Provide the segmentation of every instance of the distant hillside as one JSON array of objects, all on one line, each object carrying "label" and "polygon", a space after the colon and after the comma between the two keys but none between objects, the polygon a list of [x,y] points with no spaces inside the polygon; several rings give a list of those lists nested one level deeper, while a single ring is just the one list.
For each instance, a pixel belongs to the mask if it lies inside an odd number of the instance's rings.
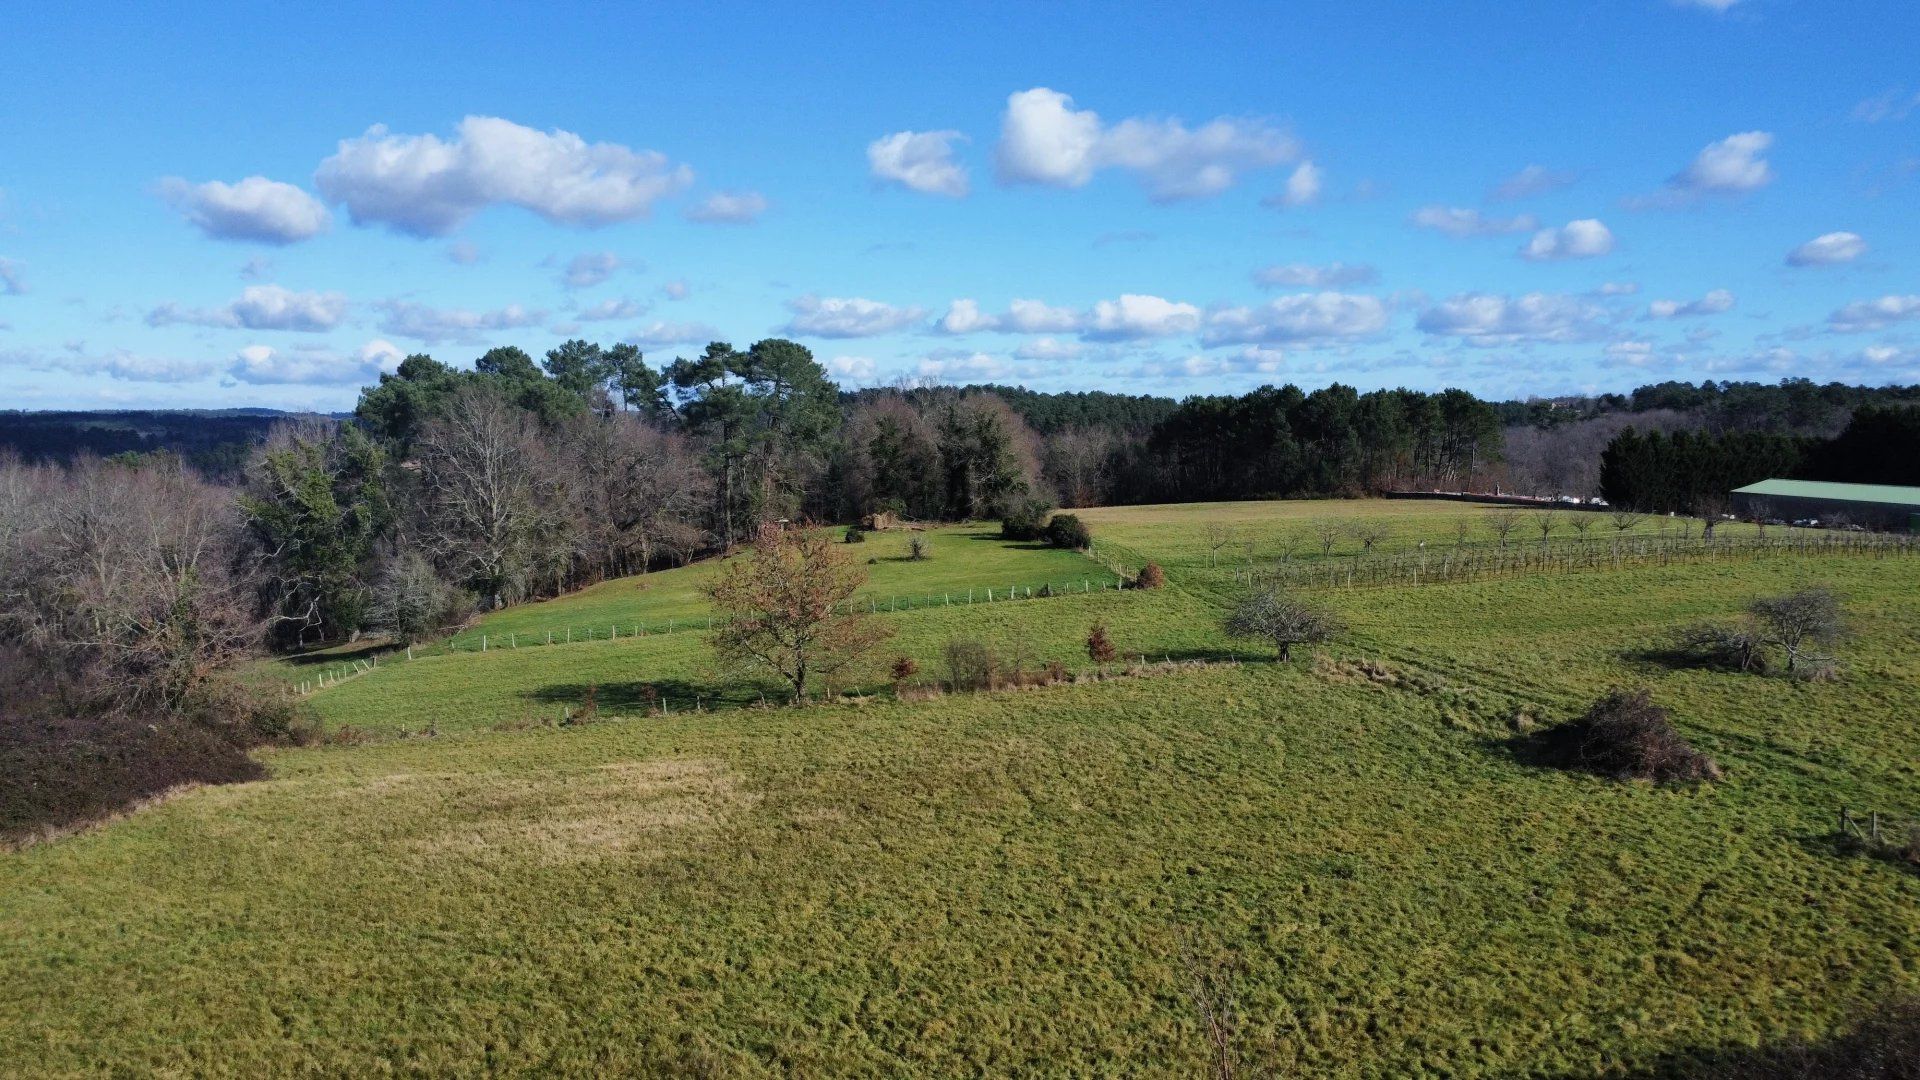
[{"label": "distant hillside", "polygon": [[84,454],[105,456],[166,450],[177,454],[211,476],[229,476],[237,473],[250,449],[260,443],[275,423],[300,415],[268,409],[238,408],[209,410],[44,411],[0,410],[0,450],[10,450],[31,461],[67,461]]}]

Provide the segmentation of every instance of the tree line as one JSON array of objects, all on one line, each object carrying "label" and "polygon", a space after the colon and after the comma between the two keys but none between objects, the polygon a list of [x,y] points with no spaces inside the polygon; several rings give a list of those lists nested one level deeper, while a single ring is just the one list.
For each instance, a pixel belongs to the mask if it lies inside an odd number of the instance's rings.
[{"label": "tree line", "polygon": [[1858,407],[1840,433],[1829,437],[1758,431],[1707,432],[1703,430],[1643,433],[1629,426],[1613,438],[1602,454],[1599,488],[1610,505],[1639,511],[1717,514],[1726,512],[1732,490],[1772,477],[1920,487],[1920,405],[1869,404]]}]

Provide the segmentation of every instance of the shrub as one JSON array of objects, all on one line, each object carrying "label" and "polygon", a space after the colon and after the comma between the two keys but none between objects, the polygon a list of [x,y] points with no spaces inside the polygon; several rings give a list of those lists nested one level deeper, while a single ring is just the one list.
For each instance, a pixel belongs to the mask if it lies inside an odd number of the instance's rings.
[{"label": "shrub", "polygon": [[919,665],[914,659],[908,656],[902,655],[895,658],[890,667],[890,676],[897,690],[918,673]]},{"label": "shrub", "polygon": [[1149,562],[1141,570],[1133,582],[1133,587],[1140,589],[1157,589],[1163,587],[1165,583],[1165,575],[1163,570],[1157,563]]},{"label": "shrub", "polygon": [[1026,541],[1037,540],[1043,537],[1043,521],[1050,508],[1044,501],[1031,497],[1025,497],[1012,501],[1004,510],[1002,516],[1002,535],[1004,539]]},{"label": "shrub", "polygon": [[930,557],[929,550],[930,545],[925,537],[915,533],[909,539],[908,545],[909,557],[910,561],[924,561]]},{"label": "shrub", "polygon": [[1098,664],[1112,663],[1117,657],[1117,649],[1111,641],[1105,624],[1095,624],[1090,630],[1086,644],[1089,659]]},{"label": "shrub", "polygon": [[422,556],[409,551],[384,567],[375,587],[369,618],[372,625],[388,634],[397,644],[408,645],[464,624],[472,616],[475,604],[471,594],[445,581]]},{"label": "shrub", "polygon": [[1054,516],[1047,524],[1045,535],[1050,546],[1063,549],[1084,551],[1091,546],[1092,538],[1090,529],[1077,515],[1062,513]]},{"label": "shrub", "polygon": [[863,543],[866,539],[865,533],[857,526],[849,526],[846,530],[843,538],[845,543],[850,544]]},{"label": "shrub", "polygon": [[957,692],[991,689],[998,685],[1000,674],[1000,665],[996,654],[984,643],[977,640],[955,638],[947,643],[945,654],[952,688]]},{"label": "shrub", "polygon": [[1612,690],[1577,719],[1542,732],[1537,738],[1538,749],[1548,762],[1625,780],[1635,779],[1656,782],[1718,780],[1723,772],[1713,759],[1693,748],[1672,724],[1668,711],[1652,702],[1650,690]]},{"label": "shrub", "polygon": [[1674,642],[1676,651],[1706,665],[1735,671],[1765,673],[1768,669],[1768,660],[1764,650],[1765,642],[1758,628],[1749,621],[1732,623],[1701,622],[1683,628],[1675,633]]}]

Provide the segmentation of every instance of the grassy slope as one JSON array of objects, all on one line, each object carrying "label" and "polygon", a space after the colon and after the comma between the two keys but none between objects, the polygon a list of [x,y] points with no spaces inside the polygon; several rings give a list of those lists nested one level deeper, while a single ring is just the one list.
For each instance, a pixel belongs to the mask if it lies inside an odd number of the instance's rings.
[{"label": "grassy slope", "polygon": [[[1422,693],[1261,663],[1158,678],[925,702],[641,718],[574,729],[479,733],[273,755],[273,781],[191,793],[104,831],[0,860],[0,1060],[52,1071],[540,1070],[898,1075],[1035,1070],[1194,1076],[1206,1062],[1181,942],[1208,964],[1232,954],[1241,1059],[1299,1075],[1581,1075],[1676,1048],[1816,1034],[1856,1002],[1920,983],[1920,874],[1831,853],[1817,840],[1837,804],[1912,812],[1920,795],[1908,719],[1920,713],[1920,563],[1840,559],[1671,568],[1334,595],[1355,626],[1340,650],[1443,676],[1447,689]],[[1750,593],[1827,580],[1852,593],[1863,631],[1845,684],[1817,685],[1648,666],[1630,657],[1664,626],[1736,609]],[[1563,715],[1608,684],[1646,680],[1730,774],[1710,789],[1660,790],[1529,768],[1504,750],[1504,715],[1521,704]],[[471,723],[546,686],[620,674],[699,641],[686,636],[417,661],[405,683],[383,670],[314,699],[354,723],[416,725],[424,709]],[[1172,652],[1217,649],[1206,600],[1177,582],[1164,593],[1074,597],[897,616],[903,648],[935,647],[952,631],[1072,653],[1091,618],[1107,618],[1123,646],[1161,639]]]},{"label": "grassy slope", "polygon": [[[907,532],[874,533],[862,544],[846,548],[860,560],[874,560],[867,567],[869,578],[856,597],[885,607],[895,597],[920,603],[928,597],[974,589],[982,598],[989,588],[999,593],[1011,587],[1091,583],[1096,589],[1113,576],[1080,554],[999,539],[997,525],[970,525],[928,530],[924,534],[931,556],[923,561],[909,561]],[[707,561],[681,568],[613,580],[561,598],[511,607],[488,615],[455,640],[460,646],[478,646],[482,632],[498,643],[513,633],[532,640],[573,627],[578,635],[591,630],[604,639],[615,626],[624,635],[637,623],[656,631],[672,620],[704,620],[711,609],[703,591],[721,562]]]}]

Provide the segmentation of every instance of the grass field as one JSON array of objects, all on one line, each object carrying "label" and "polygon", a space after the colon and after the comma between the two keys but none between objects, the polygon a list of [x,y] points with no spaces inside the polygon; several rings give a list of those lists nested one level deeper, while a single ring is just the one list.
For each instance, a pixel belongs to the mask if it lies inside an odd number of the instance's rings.
[{"label": "grass field", "polygon": [[[1920,560],[1853,558],[1700,565],[1327,594],[1353,628],[1316,662],[1273,665],[1218,636],[1219,575],[1205,573],[1205,507],[1089,512],[1099,539],[1170,567],[1170,587],[900,612],[890,648],[932,662],[952,635],[1083,667],[1086,626],[1104,620],[1125,652],[1244,660],[1174,674],[930,700],[710,711],[754,697],[708,669],[698,633],[419,659],[345,682],[310,699],[330,724],[440,735],[271,753],[269,781],[184,793],[104,829],[0,858],[0,1073],[584,1072],[668,1075],[1205,1075],[1211,1053],[1191,991],[1198,973],[1232,997],[1241,1076],[1595,1076],[1705,1049],[1820,1036],[1865,1004],[1920,986],[1920,872],[1839,851],[1826,838],[1838,806],[1910,818],[1920,811]],[[1642,654],[1669,626],[1737,611],[1749,596],[1818,582],[1846,591],[1858,628],[1843,682],[1806,683],[1662,666]],[[1521,711],[1559,720],[1623,683],[1647,684],[1728,776],[1706,788],[1655,788],[1535,767],[1515,755],[1508,720]],[[1444,504],[1254,504],[1234,511],[1261,525],[1394,512],[1414,535],[1474,509]],[[573,705],[591,684],[606,722],[495,732],[493,726]],[[685,695],[667,716],[641,716],[641,685]]]},{"label": "grass field", "polygon": [[[859,602],[885,608],[892,602],[923,604],[931,597],[972,594],[981,600],[990,589],[1001,595],[1010,588],[1091,584],[1095,589],[1113,580],[1113,575],[1079,553],[1002,540],[995,525],[971,525],[931,529],[919,534],[928,546],[928,558],[910,560],[907,532],[876,532],[847,550],[866,565],[868,580],[855,597]],[[548,632],[560,634],[571,627],[578,636],[633,633],[636,627],[656,632],[705,620],[711,609],[703,591],[721,563],[708,561],[680,568],[612,580],[561,598],[514,606],[485,616],[455,638],[457,647],[477,646],[483,633],[496,642],[516,636],[543,641]]]}]

